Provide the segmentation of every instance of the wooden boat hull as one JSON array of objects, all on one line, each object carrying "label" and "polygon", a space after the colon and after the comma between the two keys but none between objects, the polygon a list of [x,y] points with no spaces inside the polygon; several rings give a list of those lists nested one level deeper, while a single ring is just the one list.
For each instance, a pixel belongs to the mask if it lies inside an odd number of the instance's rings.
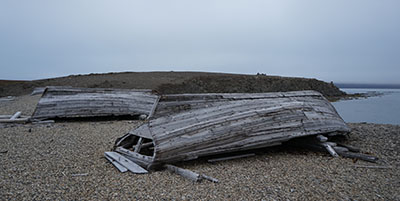
[{"label": "wooden boat hull", "polygon": [[161,95],[153,116],[141,126],[131,131],[116,141],[115,150],[144,167],[148,168],[161,164],[194,159],[204,156],[272,146],[280,144],[291,139],[305,136],[322,134],[327,135],[335,135],[348,133],[350,129],[339,115],[335,109],[320,93],[313,91],[299,91],[295,92],[289,92],[250,94],[191,94]]},{"label": "wooden boat hull", "polygon": [[61,118],[103,117],[112,116],[135,116],[144,115],[149,116],[152,109],[158,100],[158,95],[151,93],[151,90],[129,89],[117,89],[95,88],[78,88],[54,86],[56,87],[46,87],[31,119],[34,120],[39,120]]}]

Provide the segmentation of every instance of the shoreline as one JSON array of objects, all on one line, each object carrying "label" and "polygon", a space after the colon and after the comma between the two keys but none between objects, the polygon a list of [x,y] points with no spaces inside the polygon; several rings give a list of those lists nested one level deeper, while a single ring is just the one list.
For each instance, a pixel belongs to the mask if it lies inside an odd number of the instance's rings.
[{"label": "shoreline", "polygon": [[[167,171],[159,171],[143,175],[137,175],[129,173],[121,173],[104,158],[103,153],[111,149],[116,139],[141,124],[142,121],[122,120],[117,121],[83,122],[62,122],[51,124],[35,125],[29,124],[12,127],[0,128],[0,163],[2,167],[0,171],[0,197],[6,200],[34,199],[71,200],[79,199],[96,200],[168,199],[183,200],[238,200],[242,199],[293,200],[301,199],[322,200],[399,200],[400,178],[400,125],[360,123],[347,123],[353,129],[344,142],[348,144],[359,147],[363,152],[380,158],[377,164],[343,158],[333,158],[328,154],[281,146],[267,148],[257,152],[256,156],[211,164],[202,159],[178,163],[177,166],[220,179],[219,184],[209,182],[193,183]],[[0,114],[8,114],[22,110],[24,115],[30,115],[41,95],[31,96],[18,96],[13,102],[0,102]],[[359,167],[375,165],[390,167],[382,169],[361,168]]]}]

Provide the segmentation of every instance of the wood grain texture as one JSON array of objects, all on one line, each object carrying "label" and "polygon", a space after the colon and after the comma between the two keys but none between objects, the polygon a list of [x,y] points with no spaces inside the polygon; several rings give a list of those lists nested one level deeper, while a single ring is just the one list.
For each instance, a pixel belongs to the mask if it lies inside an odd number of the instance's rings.
[{"label": "wood grain texture", "polygon": [[33,120],[37,119],[41,120],[46,119],[65,118],[88,117],[115,116],[124,116],[129,115],[133,116],[142,114],[149,115],[158,97],[157,95],[152,94],[150,90],[111,89],[95,88],[83,88],[61,87],[47,87],[44,92],[40,100],[32,117]]},{"label": "wood grain texture", "polygon": [[295,92],[263,93],[257,94],[191,94],[165,95],[161,96],[153,116],[149,120],[139,127],[130,131],[129,134],[135,136],[142,136],[153,140],[154,152],[151,163],[161,164],[185,160],[191,160],[203,156],[274,146],[291,139],[305,136],[322,134],[337,135],[348,133],[350,129],[338,114],[335,109],[320,93],[313,91],[299,91]]}]

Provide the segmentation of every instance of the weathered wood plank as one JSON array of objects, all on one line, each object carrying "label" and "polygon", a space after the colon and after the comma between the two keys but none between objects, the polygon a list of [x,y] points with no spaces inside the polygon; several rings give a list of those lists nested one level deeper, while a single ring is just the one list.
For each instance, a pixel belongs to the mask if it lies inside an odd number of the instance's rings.
[{"label": "weathered wood plank", "polygon": [[144,169],[132,161],[128,159],[120,154],[115,152],[105,152],[105,155],[109,157],[117,162],[133,173],[143,174],[144,173],[148,173],[148,171]]},{"label": "weathered wood plank", "polygon": [[22,113],[23,112],[19,111],[15,113],[10,119],[10,120],[14,120],[20,117]]},{"label": "weathered wood plank", "polygon": [[14,120],[8,119],[0,119],[0,123],[25,123],[29,121],[29,118],[19,118],[17,119],[12,119]]},{"label": "weathered wood plank", "polygon": [[140,152],[142,145],[143,141],[143,137],[140,137],[135,147],[134,152],[136,153]]},{"label": "weathered wood plank", "polygon": [[[0,119],[9,119],[14,115],[0,115]],[[21,115],[18,117],[23,118],[28,118],[31,116]]]},{"label": "weathered wood plank", "polygon": [[43,94],[46,88],[47,87],[38,87],[34,88],[34,89],[30,95],[33,96],[34,95]]},{"label": "weathered wood plank", "polygon": [[171,165],[167,164],[166,166],[165,164],[166,169],[170,171],[171,172],[175,173],[184,177],[192,181],[197,182],[201,180],[201,178],[200,174],[194,172],[186,169],[181,168]]},{"label": "weathered wood plank", "polygon": [[105,154],[105,158],[113,164],[119,171],[123,173],[127,171],[128,171],[128,169],[122,165],[112,158]]},{"label": "weathered wood plank", "polygon": [[236,159],[248,157],[255,156],[255,154],[253,153],[249,153],[251,154],[245,154],[233,156],[225,157],[217,158],[213,159],[209,159],[208,162],[212,163],[220,161],[223,161]]},{"label": "weathered wood plank", "polygon": [[5,97],[2,97],[0,98],[0,102],[3,102],[12,101],[16,98],[13,96],[9,96]]},{"label": "weathered wood plank", "polygon": [[351,158],[361,159],[362,160],[375,163],[376,162],[378,161],[378,158],[376,157],[363,154],[350,152],[340,151],[339,150],[336,152],[340,155],[344,157]]}]

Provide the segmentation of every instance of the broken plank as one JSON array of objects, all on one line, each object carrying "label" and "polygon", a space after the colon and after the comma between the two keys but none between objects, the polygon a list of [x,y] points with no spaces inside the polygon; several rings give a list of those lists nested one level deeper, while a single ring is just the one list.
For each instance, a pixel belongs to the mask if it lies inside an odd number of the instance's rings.
[{"label": "broken plank", "polygon": [[10,119],[10,120],[14,120],[21,116],[22,112],[20,111],[16,112]]},{"label": "broken plank", "polygon": [[333,147],[336,152],[340,151],[344,152],[348,152],[350,150],[344,147],[339,146],[335,146]]},{"label": "broken plank", "polygon": [[140,137],[135,148],[134,152],[138,153],[139,152],[140,152],[143,141],[143,137]]},{"label": "broken plank", "polygon": [[338,154],[344,157],[351,158],[355,158],[360,159],[366,161],[375,163],[378,159],[377,157],[367,155],[358,153],[349,152],[337,151]]},{"label": "broken plank", "polygon": [[202,174],[201,177],[205,179],[215,183],[219,183],[219,180],[215,178],[208,176],[204,174]]},{"label": "broken plank", "polygon": [[130,171],[134,173],[142,174],[144,173],[148,173],[148,171],[144,169],[132,161],[128,159],[120,154],[115,152],[105,152],[105,155],[111,158],[126,168]]},{"label": "broken plank", "polygon": [[115,160],[105,154],[105,158],[113,164],[119,171],[123,173],[129,170]]},{"label": "broken plank", "polygon": [[8,119],[0,119],[0,123],[24,123],[29,121],[29,118],[20,118],[18,119],[12,119],[14,120]]},{"label": "broken plank", "polygon": [[12,96],[6,96],[8,97],[4,97],[0,98],[0,102],[3,101],[12,101],[16,98]]},{"label": "broken plank", "polygon": [[233,156],[225,157],[217,158],[213,159],[209,159],[208,162],[212,163],[220,161],[232,160],[235,159],[254,156],[256,155],[253,153],[249,153],[251,154],[245,154]]},{"label": "broken plank", "polygon": [[[0,115],[0,119],[9,119],[14,115]],[[20,118],[27,118],[30,116],[21,115]]]},{"label": "broken plank", "polygon": [[324,142],[326,143],[321,143],[321,144],[333,157],[337,157],[339,156],[338,153],[337,154],[334,148],[333,150],[333,146],[332,148],[331,144]]},{"label": "broken plank", "polygon": [[177,167],[173,165],[166,164],[165,167],[171,172],[175,173],[184,177],[192,181],[197,182],[201,180],[201,176],[199,174],[189,170]]},{"label": "broken plank", "polygon": [[353,152],[360,152],[360,148],[354,146],[341,143],[337,143],[337,145],[344,147]]}]

